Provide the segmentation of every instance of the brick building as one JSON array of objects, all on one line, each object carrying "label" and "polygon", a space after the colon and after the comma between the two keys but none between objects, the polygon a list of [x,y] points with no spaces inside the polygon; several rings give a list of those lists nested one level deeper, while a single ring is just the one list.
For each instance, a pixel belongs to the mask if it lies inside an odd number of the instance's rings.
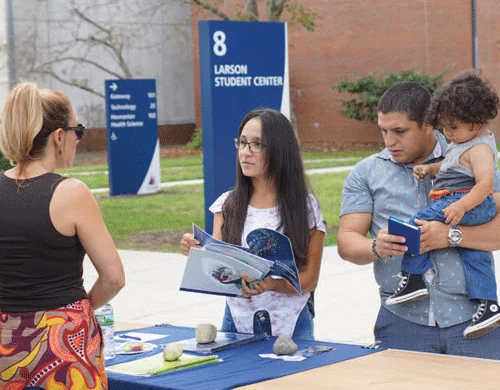
[{"label": "brick building", "polygon": [[[361,143],[377,143],[382,140],[376,125],[342,117],[338,111],[343,107],[338,99],[350,97],[341,95],[331,87],[344,77],[351,79],[373,73],[378,77],[388,73],[411,70],[435,74],[445,71],[445,81],[462,71],[471,70],[473,66],[472,29],[472,1],[466,0],[295,0],[297,4],[303,5],[318,15],[317,26],[315,32],[308,32],[296,24],[289,24],[289,60],[291,97],[295,111],[300,139],[304,145],[322,145],[354,147]],[[483,75],[498,89],[500,88],[500,23],[500,0],[477,0],[477,22],[479,65]],[[197,22],[202,19],[212,19],[193,6],[192,30],[193,44],[196,116],[197,125],[201,127]],[[243,4],[243,0],[224,0],[221,9],[231,15]],[[492,122],[492,128],[500,137],[500,118]]]}]

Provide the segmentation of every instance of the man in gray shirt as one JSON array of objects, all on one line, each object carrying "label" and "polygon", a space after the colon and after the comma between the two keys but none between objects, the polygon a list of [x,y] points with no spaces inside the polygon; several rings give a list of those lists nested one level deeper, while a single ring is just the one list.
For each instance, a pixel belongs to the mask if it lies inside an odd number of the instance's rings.
[{"label": "man in gray shirt", "polygon": [[[402,256],[406,250],[404,238],[388,234],[387,223],[389,217],[393,216],[405,221],[430,203],[428,195],[432,185],[430,178],[420,182],[413,177],[413,166],[440,161],[447,146],[445,137],[423,121],[430,102],[430,93],[422,86],[413,82],[403,82],[389,88],[380,100],[378,108],[378,123],[384,139],[386,149],[358,163],[346,180],[343,191],[338,239],[338,251],[342,258],[357,264],[374,264],[375,278],[380,288],[381,306],[375,326],[375,338],[381,341],[383,347],[495,359],[500,359],[500,328],[495,329],[485,336],[474,340],[464,338],[463,332],[477,309],[477,304],[468,300],[465,279],[459,253],[454,247],[458,246],[487,251],[500,249],[500,218],[498,214],[491,222],[482,225],[456,228],[434,221],[421,221],[421,252],[431,251],[432,267],[424,276],[430,294],[419,301],[398,305],[386,306],[385,301],[398,287]],[[495,201],[500,207],[500,175],[497,169],[495,176]]]}]

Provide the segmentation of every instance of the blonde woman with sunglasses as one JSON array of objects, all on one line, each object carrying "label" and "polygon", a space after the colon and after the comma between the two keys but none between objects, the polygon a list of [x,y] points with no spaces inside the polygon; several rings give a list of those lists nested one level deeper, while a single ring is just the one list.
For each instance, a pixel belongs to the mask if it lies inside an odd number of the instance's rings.
[{"label": "blonde woman with sunglasses", "polygon": [[[61,176],[54,170],[71,166],[76,153],[76,148],[86,128],[78,122],[73,106],[67,96],[62,92],[39,88],[33,83],[23,83],[16,86],[9,95],[5,104],[0,129],[0,150],[14,167],[0,174],[0,315],[0,388],[15,384],[17,388],[33,387],[48,388],[108,388],[104,365],[101,334],[93,310],[107,302],[118,293],[125,283],[124,270],[115,246],[104,223],[96,201],[87,186],[78,180]],[[98,272],[98,279],[88,293],[83,286],[83,260],[86,253]]]}]

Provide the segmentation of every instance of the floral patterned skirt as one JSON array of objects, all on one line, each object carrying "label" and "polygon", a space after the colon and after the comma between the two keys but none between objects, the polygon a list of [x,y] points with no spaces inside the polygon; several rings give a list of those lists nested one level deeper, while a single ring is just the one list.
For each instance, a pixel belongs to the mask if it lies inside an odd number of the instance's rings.
[{"label": "floral patterned skirt", "polygon": [[55,389],[59,390],[70,389],[108,389],[108,384],[104,366],[103,345],[100,330],[89,301],[85,299],[57,309],[43,311],[19,313],[8,313],[0,312],[0,390],[20,390],[26,387],[37,386],[46,389]]}]

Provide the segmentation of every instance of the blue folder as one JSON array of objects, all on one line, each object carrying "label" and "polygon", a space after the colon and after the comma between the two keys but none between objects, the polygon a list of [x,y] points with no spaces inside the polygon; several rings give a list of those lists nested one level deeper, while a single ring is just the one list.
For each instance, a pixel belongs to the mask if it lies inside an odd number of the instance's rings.
[{"label": "blue folder", "polygon": [[401,220],[397,218],[390,216],[388,223],[388,228],[389,234],[398,236],[402,236],[406,238],[406,242],[404,243],[408,248],[407,252],[413,255],[420,255],[420,228],[412,225]]}]

